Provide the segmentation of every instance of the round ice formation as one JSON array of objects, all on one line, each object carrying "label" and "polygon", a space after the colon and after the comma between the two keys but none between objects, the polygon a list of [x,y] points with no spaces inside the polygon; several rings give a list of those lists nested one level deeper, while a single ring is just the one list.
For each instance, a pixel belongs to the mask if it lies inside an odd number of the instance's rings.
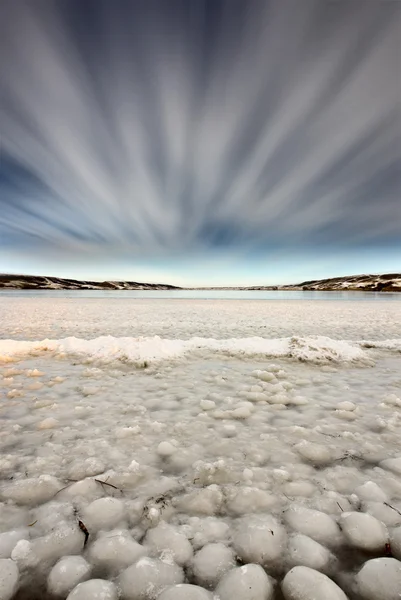
[{"label": "round ice formation", "polygon": [[283,488],[284,493],[288,496],[310,497],[314,494],[316,490],[315,486],[311,483],[307,481],[292,481],[294,482],[289,482],[284,485]]},{"label": "round ice formation", "polygon": [[44,375],[45,375],[45,373],[38,370],[39,369],[34,369],[32,370],[27,370],[26,374],[28,378],[29,377],[40,377]]},{"label": "round ice formation", "polygon": [[172,563],[167,563],[160,560],[144,557],[137,562],[126,569],[119,577],[119,583],[124,600],[154,600],[165,587],[177,584],[182,583],[184,579],[184,574],[181,568]]},{"label": "round ice formation", "polygon": [[109,532],[109,534],[101,536],[91,546],[89,552],[89,558],[93,565],[104,569],[109,572],[117,572],[127,567],[135,562],[140,558],[146,554],[146,549],[131,538],[128,532]]},{"label": "round ice formation", "polygon": [[395,457],[397,458],[392,458],[386,459],[380,462],[380,467],[387,470],[391,471],[397,475],[401,475],[401,457]]},{"label": "round ice formation", "polygon": [[357,512],[346,512],[341,515],[339,523],[344,534],[350,544],[360,549],[371,552],[376,551],[383,550],[388,539],[388,532],[386,526],[380,521],[368,514]]},{"label": "round ice formation", "polygon": [[29,533],[28,529],[19,529],[5,532],[0,534],[0,559],[9,558],[11,557],[11,554],[18,541],[29,538]]},{"label": "round ice formation", "polygon": [[105,466],[103,462],[99,459],[95,457],[88,457],[87,459],[74,461],[70,466],[69,471],[69,476],[71,479],[78,480],[84,479],[86,477],[90,477],[98,475],[105,472]]},{"label": "round ice formation", "polygon": [[275,375],[272,373],[267,371],[255,370],[250,374],[262,381],[269,382],[276,380]]},{"label": "round ice formation", "polygon": [[296,451],[297,450],[301,457],[310,462],[314,465],[319,466],[327,464],[333,461],[333,457],[330,449],[323,445],[310,442],[305,440],[295,446]]},{"label": "round ice formation", "polygon": [[274,591],[272,582],[263,569],[259,564],[248,564],[241,567],[235,568],[229,571],[221,580],[216,589],[217,597],[221,600],[257,600],[272,600]]},{"label": "round ice formation", "polygon": [[213,484],[205,488],[191,492],[182,497],[179,501],[178,504],[180,511],[190,514],[194,514],[213,515],[219,511],[223,501],[223,495],[219,487]]},{"label": "round ice formation", "polygon": [[89,531],[95,531],[111,529],[123,520],[125,516],[125,510],[124,503],[120,500],[116,498],[107,497],[105,498],[100,498],[94,501],[86,507],[83,513],[83,520]]},{"label": "round ice formation", "polygon": [[231,411],[231,414],[233,418],[238,419],[246,419],[250,417],[251,415],[251,411],[250,407],[246,406],[240,406]]},{"label": "round ice formation", "polygon": [[56,428],[59,424],[59,422],[55,419],[50,417],[41,421],[37,424],[37,428],[41,430],[51,429]]},{"label": "round ice formation", "polygon": [[0,559],[0,596],[1,600],[10,600],[13,596],[16,591],[18,584],[19,575],[19,571],[17,565],[10,559]]},{"label": "round ice formation", "polygon": [[235,491],[234,495],[227,502],[227,510],[234,515],[241,515],[260,512],[265,512],[277,504],[278,500],[275,496],[257,488],[249,487],[243,487]]},{"label": "round ice formation", "polygon": [[89,578],[91,569],[91,567],[82,556],[65,556],[53,567],[49,574],[47,584],[49,592],[57,596],[61,596],[65,597],[72,589],[80,583]]},{"label": "round ice formation", "polygon": [[385,493],[374,481],[368,481],[355,489],[355,493],[361,501],[374,501],[383,502],[388,501],[387,495]]},{"label": "round ice formation", "polygon": [[353,402],[347,401],[343,401],[337,404],[337,408],[338,410],[347,411],[355,411],[356,407],[356,406]]},{"label": "round ice formation", "polygon": [[300,533],[304,534],[325,545],[336,545],[341,539],[341,533],[335,521],[328,515],[319,511],[307,508],[301,505],[292,505],[285,513],[285,519],[289,526]]},{"label": "round ice formation", "polygon": [[84,539],[83,534],[77,526],[62,523],[59,527],[50,533],[42,537],[38,537],[31,541],[25,540],[20,540],[12,551],[11,558],[17,562],[20,567],[35,567],[39,565],[43,568],[54,563],[63,556],[79,554],[82,550]]},{"label": "round ice formation", "polygon": [[11,483],[4,485],[1,490],[1,497],[6,500],[10,500],[20,505],[30,505],[32,506],[46,502],[52,498],[62,486],[55,477],[48,475],[43,475],[37,478],[28,478],[14,481]]},{"label": "round ice formation", "polygon": [[216,406],[216,403],[212,400],[203,399],[202,401],[201,399],[200,405],[201,409],[205,411],[213,410]]},{"label": "round ice formation", "polygon": [[167,441],[162,441],[164,442],[160,442],[157,448],[157,453],[160,457],[165,458],[170,456],[176,452],[177,451],[177,447]]},{"label": "round ice formation", "polygon": [[192,547],[186,536],[178,531],[174,527],[162,521],[157,527],[148,530],[147,534],[144,541],[144,545],[149,547],[152,552],[159,555],[168,556],[177,564],[181,566],[185,565],[192,557],[193,553]]},{"label": "round ice formation", "polygon": [[71,591],[66,600],[117,600],[118,596],[117,588],[113,582],[101,579],[93,579],[79,584]]},{"label": "round ice formation", "polygon": [[286,541],[286,533],[283,527],[271,515],[256,517],[246,517],[242,519],[233,534],[233,545],[235,550],[238,555],[244,562],[257,563],[267,568],[268,567],[277,563],[284,549]]},{"label": "round ice formation", "polygon": [[178,584],[168,588],[160,594],[157,598],[157,600],[212,600],[211,594],[204,589],[200,587],[194,585],[186,584]]},{"label": "round ice formation", "polygon": [[211,543],[206,545],[196,553],[192,561],[192,571],[196,582],[205,587],[209,587],[213,588],[224,574],[235,566],[235,556],[233,551],[222,543]]},{"label": "round ice formation", "polygon": [[58,494],[58,498],[70,498],[81,497],[87,500],[93,500],[97,499],[103,495],[101,486],[93,479],[88,478],[74,483],[70,486],[67,487]]},{"label": "round ice formation", "polygon": [[229,536],[229,525],[223,521],[214,517],[198,518],[200,517],[192,517],[189,521],[188,530],[188,534],[192,539],[192,544],[195,549],[198,549],[209,543],[227,541]]},{"label": "round ice formation", "polygon": [[368,513],[383,523],[388,526],[396,526],[401,524],[401,504],[398,502],[394,502],[391,506],[387,505],[382,502],[368,502],[363,504],[363,509]]},{"label": "round ice formation", "polygon": [[290,538],[288,545],[287,555],[290,566],[304,566],[309,567],[318,571],[325,571],[335,558],[328,549],[309,537],[302,534],[296,534]]},{"label": "round ice formation", "polygon": [[305,566],[296,566],[287,573],[282,583],[282,589],[285,600],[347,600],[347,596],[334,582],[325,575],[315,570]]},{"label": "round ice formation", "polygon": [[363,600],[397,600],[400,598],[401,582],[401,562],[393,558],[382,557],[367,561],[356,576],[356,586],[359,594]]}]

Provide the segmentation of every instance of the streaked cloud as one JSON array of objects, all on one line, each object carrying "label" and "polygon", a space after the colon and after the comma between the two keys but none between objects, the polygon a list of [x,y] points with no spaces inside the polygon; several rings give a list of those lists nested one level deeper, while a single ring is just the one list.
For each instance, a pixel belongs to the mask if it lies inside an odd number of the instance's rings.
[{"label": "streaked cloud", "polygon": [[401,127],[400,96],[401,3],[366,1],[277,0],[244,2],[235,0],[94,1],[62,0],[3,0],[0,21],[0,95],[2,99],[0,175],[0,245],[9,250],[52,250],[61,254],[112,252],[135,256],[201,252],[215,248],[290,247],[333,245],[375,246],[391,238],[401,243]]}]

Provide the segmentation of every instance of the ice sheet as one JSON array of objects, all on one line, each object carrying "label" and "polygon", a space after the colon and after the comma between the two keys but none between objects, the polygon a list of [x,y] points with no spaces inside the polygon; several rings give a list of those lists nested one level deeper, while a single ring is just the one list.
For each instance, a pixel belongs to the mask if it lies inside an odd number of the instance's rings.
[{"label": "ice sheet", "polygon": [[[241,563],[258,562],[275,583],[275,599],[284,576],[295,566],[311,567],[331,577],[350,598],[359,579],[354,576],[368,559],[387,555],[387,541],[399,539],[401,523],[401,375],[401,303],[240,302],[67,300],[7,299],[0,304],[2,328],[0,371],[0,557],[18,565],[19,598],[52,598],[53,590],[69,588],[62,568],[67,563],[74,586],[84,578],[108,580],[127,595],[134,577],[146,591],[184,582],[215,590],[231,565],[231,555],[241,559],[229,579],[248,590],[254,570],[240,571]],[[210,544],[217,544],[229,567],[216,569]],[[400,559],[399,544],[393,542],[393,556]],[[63,558],[81,554],[86,562]],[[87,545],[79,520],[89,532]],[[92,583],[81,590],[104,585]],[[316,577],[308,572],[312,587]]]}]

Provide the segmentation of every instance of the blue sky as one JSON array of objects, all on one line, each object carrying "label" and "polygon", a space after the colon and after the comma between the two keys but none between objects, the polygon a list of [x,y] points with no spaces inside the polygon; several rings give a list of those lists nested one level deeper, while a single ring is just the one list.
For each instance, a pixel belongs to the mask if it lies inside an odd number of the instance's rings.
[{"label": "blue sky", "polygon": [[91,279],[125,279],[193,285],[260,285],[364,272],[401,271],[401,85],[400,60],[401,3],[372,0],[334,2],[282,0],[146,0],[54,0],[4,0],[0,22],[0,90],[1,103],[0,194],[0,270]]}]

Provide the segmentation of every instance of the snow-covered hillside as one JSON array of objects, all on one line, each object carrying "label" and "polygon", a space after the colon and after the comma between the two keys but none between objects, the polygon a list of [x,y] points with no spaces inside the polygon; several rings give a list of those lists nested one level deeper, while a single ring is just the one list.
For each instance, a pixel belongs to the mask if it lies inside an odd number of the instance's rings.
[{"label": "snow-covered hillside", "polygon": [[160,284],[141,283],[129,281],[106,281],[102,282],[84,281],[52,277],[36,276],[18,275],[2,274],[0,277],[0,288],[17,289],[59,289],[82,290],[88,289],[95,290],[156,290],[179,289],[175,286]]}]

